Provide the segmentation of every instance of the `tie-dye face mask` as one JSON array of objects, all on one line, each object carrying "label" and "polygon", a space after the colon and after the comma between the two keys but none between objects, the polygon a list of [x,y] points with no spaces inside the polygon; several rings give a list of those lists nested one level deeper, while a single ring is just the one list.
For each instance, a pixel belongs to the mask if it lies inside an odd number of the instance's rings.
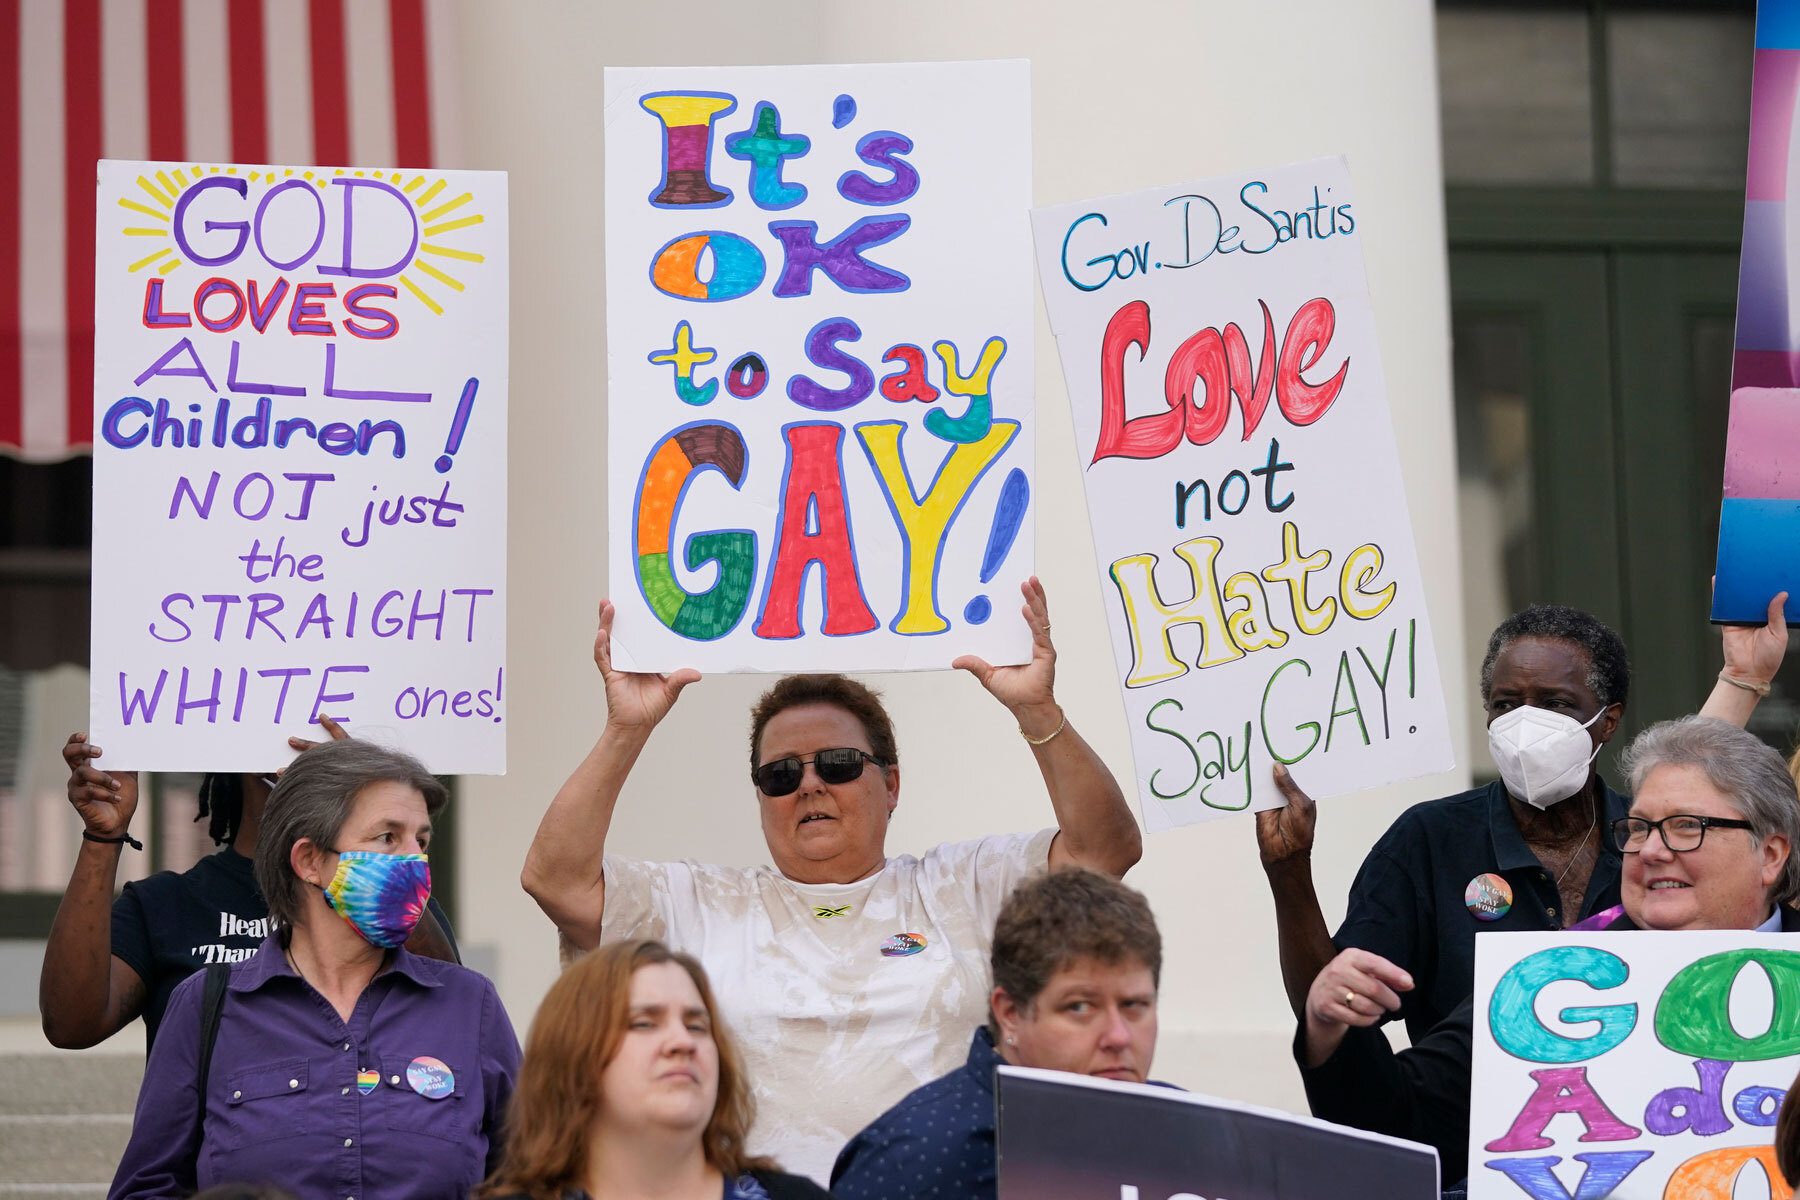
[{"label": "tie-dye face mask", "polygon": [[406,941],[421,918],[430,890],[430,867],[425,854],[392,854],[363,851],[346,851],[339,854],[339,864],[333,878],[323,890],[327,904],[373,945],[386,948],[397,947]]}]

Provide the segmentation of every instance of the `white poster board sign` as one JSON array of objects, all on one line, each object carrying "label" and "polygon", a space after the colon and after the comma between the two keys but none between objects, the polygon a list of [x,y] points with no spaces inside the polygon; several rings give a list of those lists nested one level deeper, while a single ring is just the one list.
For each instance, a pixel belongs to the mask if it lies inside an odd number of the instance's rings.
[{"label": "white poster board sign", "polygon": [[113,769],[267,772],[287,761],[287,735],[319,737],[319,713],[417,754],[437,773],[504,772],[507,341],[506,180],[504,174],[103,161],[98,165],[91,732]]},{"label": "white poster board sign", "polygon": [[1436,658],[1399,470],[1361,252],[1361,226],[1343,160],[1324,160],[1042,209],[1032,213],[1041,279],[1064,370],[1147,829],[1157,830],[1280,804],[1271,764],[1283,761],[1315,797],[1350,792],[1450,767],[1452,753]]},{"label": "white poster board sign", "polygon": [[1570,1196],[1652,1200],[1725,1200],[1746,1195],[1788,1197],[1771,1145],[1780,1105],[1800,1066],[1800,954],[1791,935],[1726,931],[1486,934],[1477,940],[1469,1167],[1470,1200],[1566,1200]]},{"label": "white poster board sign", "polygon": [[1011,664],[1030,657],[1018,586],[1033,572],[1033,313],[1030,283],[1029,77],[1026,62],[609,70],[605,71],[609,592],[617,608],[613,660],[625,670],[781,671],[943,668],[964,652]]}]

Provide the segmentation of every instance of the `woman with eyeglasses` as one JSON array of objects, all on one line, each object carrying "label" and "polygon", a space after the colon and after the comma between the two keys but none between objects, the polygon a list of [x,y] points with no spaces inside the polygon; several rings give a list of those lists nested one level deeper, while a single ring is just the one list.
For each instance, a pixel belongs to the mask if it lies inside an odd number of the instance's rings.
[{"label": "woman with eyeglasses", "polygon": [[[1359,948],[1398,964],[1415,980],[1397,1013],[1415,1041],[1445,1018],[1473,989],[1476,938],[1485,931],[1554,931],[1571,927],[1618,903],[1622,858],[1606,835],[1610,824],[1627,813],[1631,798],[1610,788],[1595,763],[1624,721],[1632,674],[1621,636],[1592,614],[1562,605],[1534,604],[1504,620],[1491,634],[1479,674],[1479,693],[1487,724],[1487,741],[1500,778],[1467,792],[1414,805],[1401,815],[1368,853],[1351,886],[1343,922],[1334,935],[1325,922],[1311,874],[1316,808],[1283,765],[1273,769],[1287,805],[1256,814],[1259,852],[1276,906],[1280,964],[1290,1005],[1300,1018],[1313,980],[1341,949]],[[1701,712],[1743,726],[1787,655],[1786,591],[1772,597],[1764,626],[1721,626],[1724,667]]]},{"label": "woman with eyeglasses", "polygon": [[[1583,923],[1589,929],[1800,931],[1800,855],[1800,796],[1781,756],[1750,733],[1722,721],[1696,716],[1655,724],[1638,736],[1621,760],[1635,796],[1629,812],[1608,830],[1623,857],[1620,904]],[[1466,1173],[1473,1000],[1467,1000],[1408,1050],[1395,1055],[1376,1025],[1415,984],[1407,972],[1371,952],[1351,948],[1338,955],[1319,975],[1309,993],[1295,1047],[1313,1114],[1324,1119],[1433,1144],[1439,1149],[1446,1181]]]},{"label": "woman with eyeglasses", "polygon": [[1140,857],[1142,836],[1115,779],[1067,720],[1053,694],[1055,655],[1043,587],[1034,578],[1024,586],[1024,616],[1033,632],[1032,659],[1022,666],[995,667],[970,655],[956,661],[1009,709],[1035,756],[1055,813],[1056,828],[937,846],[920,857],[888,854],[887,833],[900,796],[900,758],[892,724],[874,691],[839,674],[782,678],[752,709],[748,762],[771,866],[746,869],[688,862],[650,863],[605,853],[606,831],[631,768],[657,724],[698,674],[689,668],[666,676],[618,672],[611,661],[612,604],[602,601],[593,652],[606,686],[607,722],[598,742],[550,804],[527,858],[523,885],[558,926],[568,953],[626,939],[652,938],[697,955],[716,983],[727,1020],[742,1040],[761,1118],[752,1133],[752,1148],[822,1181],[848,1138],[903,1095],[961,1062],[967,1030],[986,1019],[986,962],[998,909],[1013,885],[1044,866],[1082,865],[1118,878]]}]

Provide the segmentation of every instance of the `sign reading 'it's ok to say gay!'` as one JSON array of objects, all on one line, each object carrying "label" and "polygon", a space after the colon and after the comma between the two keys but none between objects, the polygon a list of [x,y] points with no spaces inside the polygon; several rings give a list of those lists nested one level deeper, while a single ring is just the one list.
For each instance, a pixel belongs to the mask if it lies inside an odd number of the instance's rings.
[{"label": "sign reading 'it's ok to say gay!'", "polygon": [[103,161],[98,176],[91,731],[110,768],[266,773],[286,761],[288,735],[317,736],[320,715],[339,718],[354,735],[398,743],[438,772],[497,773],[505,770],[505,497],[507,366],[506,180],[504,174]]},{"label": "sign reading 'it's ok to say gay!'", "polygon": [[614,662],[628,671],[942,668],[966,652],[1000,663],[1025,661],[1031,640],[1019,612],[1019,584],[1032,573],[1033,375],[1027,64],[1001,63],[606,71],[609,560]]}]

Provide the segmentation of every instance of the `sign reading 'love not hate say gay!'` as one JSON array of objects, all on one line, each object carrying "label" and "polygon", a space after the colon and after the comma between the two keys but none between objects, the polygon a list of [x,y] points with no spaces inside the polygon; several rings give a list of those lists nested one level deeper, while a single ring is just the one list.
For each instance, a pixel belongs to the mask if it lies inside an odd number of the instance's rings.
[{"label": "sign reading 'love not hate say gay!'", "polygon": [[1363,266],[1360,216],[1342,159],[1324,160],[1038,210],[1033,216],[1042,285],[1063,363],[1147,827],[1157,829],[1280,804],[1271,765],[1284,762],[1315,796],[1345,793],[1450,767],[1452,756],[1438,670],[1400,474]]},{"label": "sign reading 'love not hate say gay!'", "polygon": [[416,753],[437,773],[498,773],[505,769],[505,587],[507,363],[506,180],[503,174],[102,161],[98,177],[91,730],[110,767],[266,773],[287,759],[287,735],[317,736],[320,714]]},{"label": "sign reading 'love not hate say gay!'", "polygon": [[1024,62],[767,68],[613,69],[606,71],[609,593],[617,608],[613,657],[624,670],[902,669],[944,667],[965,652],[1015,664],[1029,657],[1030,635],[1019,615],[1019,584],[1033,571],[1033,390],[1028,73]]}]

